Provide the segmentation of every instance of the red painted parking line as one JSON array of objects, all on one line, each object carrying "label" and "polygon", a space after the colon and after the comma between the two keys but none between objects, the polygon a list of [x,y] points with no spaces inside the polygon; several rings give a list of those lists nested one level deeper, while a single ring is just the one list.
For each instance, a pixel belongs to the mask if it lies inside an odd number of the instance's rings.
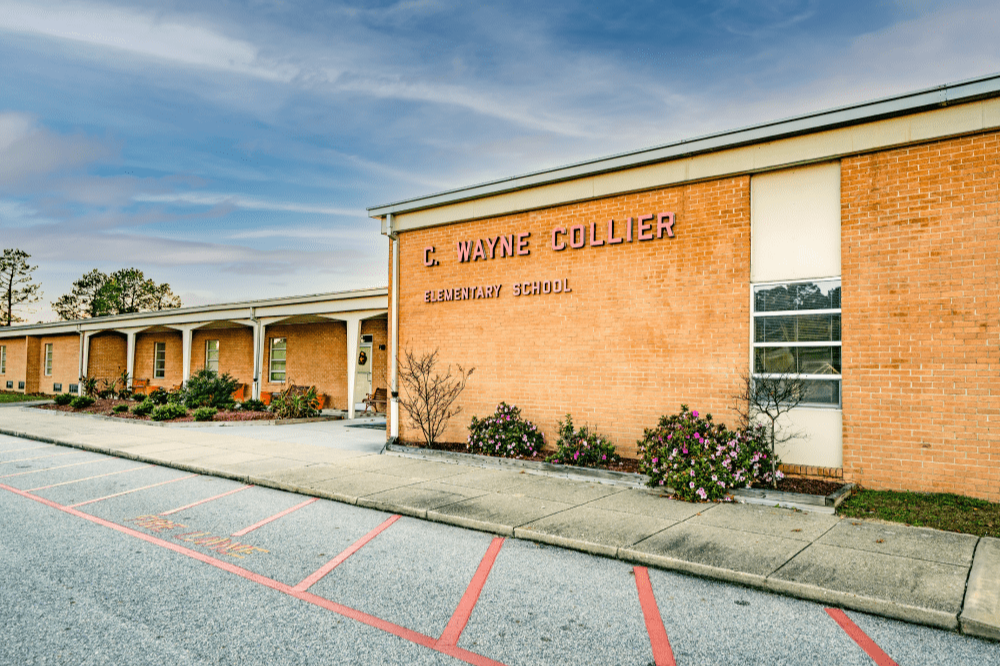
[{"label": "red painted parking line", "polygon": [[297,592],[303,592],[316,583],[375,537],[385,530],[399,519],[401,515],[393,515],[388,519],[370,532],[358,540],[322,567],[296,585],[293,590]]},{"label": "red painted parking line", "polygon": [[76,451],[71,451],[69,452],[65,452],[43,456],[37,457],[25,458],[10,460],[4,460],[0,461],[0,465],[9,463],[18,462],[22,462],[38,460],[62,456],[74,454],[80,452]]},{"label": "red painted parking line", "polygon": [[183,506],[165,512],[159,513],[159,516],[167,516],[196,506],[222,498],[248,489],[253,487],[253,485],[248,485],[230,491]]},{"label": "red painted parking line", "polygon": [[85,501],[67,506],[70,508],[75,508],[113,498],[164,485],[199,476],[195,474],[190,475],[134,489],[113,494],[106,496]]},{"label": "red painted parking line", "polygon": [[317,498],[312,498],[265,519],[262,520],[250,526],[232,534],[233,537],[239,537],[247,534],[269,523],[285,516],[317,501]]},{"label": "red painted parking line", "polygon": [[29,492],[33,492],[41,490],[63,486],[105,477],[115,475],[121,474],[138,470],[154,467],[153,465],[146,465],[119,471],[111,472],[84,478],[77,479],[33,488],[26,490]]},{"label": "red painted parking line", "polygon": [[0,479],[4,479],[12,477],[16,477],[24,475],[35,474],[77,466],[88,465],[104,462],[106,459],[96,459],[94,460],[60,466],[56,466],[49,468],[36,469],[22,472],[4,475],[0,476]]},{"label": "red painted parking line", "polygon": [[879,666],[893,666],[898,664],[887,654],[852,621],[842,609],[826,608],[825,610],[864,652]]},{"label": "red painted parking line", "polygon": [[653,653],[655,665],[676,665],[675,659],[669,641],[655,598],[649,577],[647,568],[637,566],[633,568],[638,595]]},{"label": "red painted parking line", "polygon": [[495,537],[488,548],[466,591],[438,641],[438,647],[452,647],[456,646],[478,601],[482,590],[503,544],[505,538]]},{"label": "red painted parking line", "polygon": [[180,554],[330,611],[359,622],[474,665],[499,665],[503,664],[470,651],[456,647],[439,647],[436,639],[304,591],[297,591],[288,585],[193,550],[86,513],[0,483],[1,489],[43,504],[52,508]]}]

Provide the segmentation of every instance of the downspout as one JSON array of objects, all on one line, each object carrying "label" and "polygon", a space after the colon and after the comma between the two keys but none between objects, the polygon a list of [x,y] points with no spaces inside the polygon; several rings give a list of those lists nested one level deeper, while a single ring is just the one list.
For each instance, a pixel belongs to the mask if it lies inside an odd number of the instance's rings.
[{"label": "downspout", "polygon": [[255,307],[250,306],[250,321],[253,322],[252,339],[254,343],[253,356],[253,384],[251,390],[251,399],[259,399],[259,378],[258,371],[259,367],[258,360],[260,349],[259,322],[255,315]]},{"label": "downspout", "polygon": [[386,216],[386,234],[392,243],[392,301],[390,305],[392,338],[392,342],[390,386],[390,440],[396,442],[399,437],[399,401],[398,372],[398,357],[399,335],[398,331],[399,281],[399,242],[398,233],[394,226],[394,216],[389,212]]}]

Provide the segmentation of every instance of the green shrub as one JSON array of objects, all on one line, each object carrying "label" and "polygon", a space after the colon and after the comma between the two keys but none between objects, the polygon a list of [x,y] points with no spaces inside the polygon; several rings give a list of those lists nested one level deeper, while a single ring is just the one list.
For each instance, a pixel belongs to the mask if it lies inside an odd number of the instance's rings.
[{"label": "green shrub", "polygon": [[311,387],[304,391],[289,387],[272,399],[270,410],[278,419],[291,419],[308,418],[316,416],[319,412],[316,406],[318,405],[317,394],[315,387]]},{"label": "green shrub", "polygon": [[470,434],[466,445],[470,452],[505,457],[528,456],[536,456],[544,445],[544,436],[531,422],[521,418],[519,408],[501,402],[493,415],[480,419],[474,416],[469,426]]},{"label": "green shrub", "polygon": [[[728,499],[731,489],[772,482],[766,427],[756,424],[745,430],[732,432],[724,424],[714,422],[710,413],[703,417],[683,404],[680,413],[661,417],[658,426],[653,429],[645,429],[643,438],[637,443],[642,460],[641,471],[650,476],[650,487],[669,487],[677,498],[690,501]],[[777,479],[783,475],[778,471]]]},{"label": "green shrub", "polygon": [[614,445],[604,436],[590,430],[586,425],[578,430],[574,429],[571,415],[567,414],[565,423],[559,422],[559,438],[556,444],[557,451],[546,459],[547,462],[589,467],[598,467],[620,461],[620,456],[616,453]]},{"label": "green shrub", "polygon": [[112,407],[112,412],[117,413],[127,412],[129,410],[129,406],[126,404],[118,404]]},{"label": "green shrub", "polygon": [[166,398],[166,404],[183,405],[186,395],[183,390],[178,390],[167,393]]},{"label": "green shrub", "polygon": [[155,405],[165,405],[168,401],[169,395],[167,391],[161,388],[158,388],[149,393],[146,400],[151,402]]},{"label": "green shrub", "polygon": [[86,376],[81,379],[81,384],[83,391],[83,395],[93,398],[97,395],[98,387],[98,379],[93,377]]},{"label": "green shrub", "polygon": [[77,396],[72,398],[69,404],[72,408],[77,409],[84,409],[93,405],[96,401],[92,398],[87,396]]},{"label": "green shrub", "polygon": [[193,413],[193,420],[199,422],[212,421],[218,410],[215,408],[206,406],[195,409]]},{"label": "green shrub", "polygon": [[63,406],[69,405],[76,396],[72,394],[68,393],[65,393],[54,396],[54,401],[56,405]]},{"label": "green shrub", "polygon": [[147,397],[146,399],[132,408],[132,413],[138,416],[149,416],[157,405]]},{"label": "green shrub", "polygon": [[227,373],[220,375],[212,370],[203,368],[192,375],[186,384],[184,404],[190,409],[206,406],[224,410],[231,409],[234,405],[232,395],[240,383]]},{"label": "green shrub", "polygon": [[239,410],[244,411],[266,412],[269,408],[262,401],[255,399],[248,399],[240,403]]},{"label": "green shrub", "polygon": [[174,403],[168,403],[168,404],[155,407],[150,414],[151,419],[155,421],[165,421],[187,416],[187,410],[182,405]]}]

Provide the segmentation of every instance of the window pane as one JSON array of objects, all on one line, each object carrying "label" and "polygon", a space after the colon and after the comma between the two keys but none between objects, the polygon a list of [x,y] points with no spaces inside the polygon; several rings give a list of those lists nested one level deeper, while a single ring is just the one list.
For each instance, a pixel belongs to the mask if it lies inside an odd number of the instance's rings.
[{"label": "window pane", "polygon": [[840,380],[804,380],[804,394],[802,403],[807,403],[838,406],[840,403]]},{"label": "window pane", "polygon": [[840,294],[841,288],[839,280],[796,283],[772,286],[754,287],[754,308],[756,312],[795,311],[840,308]]},{"label": "window pane", "polygon": [[777,347],[773,348],[755,348],[755,367],[754,372],[759,373],[792,373],[796,372],[796,358],[794,352],[795,348],[783,347]]},{"label": "window pane", "polygon": [[801,347],[796,349],[798,353],[798,372],[806,374],[832,374],[839,375],[841,371],[841,347]]},{"label": "window pane", "polygon": [[840,341],[840,314],[826,314],[819,315],[759,316],[755,318],[755,342],[815,342]]},{"label": "window pane", "polygon": [[286,365],[285,361],[272,361],[271,368],[272,372],[279,371],[284,372]]}]

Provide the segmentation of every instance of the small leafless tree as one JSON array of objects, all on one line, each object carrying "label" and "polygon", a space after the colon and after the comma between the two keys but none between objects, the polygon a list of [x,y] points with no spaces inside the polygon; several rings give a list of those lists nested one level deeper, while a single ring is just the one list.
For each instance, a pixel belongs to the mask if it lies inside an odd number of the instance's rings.
[{"label": "small leafless tree", "polygon": [[418,355],[407,349],[400,364],[400,378],[407,396],[400,396],[399,401],[411,420],[421,431],[428,446],[434,444],[443,432],[449,420],[461,412],[461,407],[452,407],[455,401],[464,389],[469,377],[474,373],[474,368],[465,369],[456,365],[457,370],[454,374],[450,365],[442,375],[437,369],[438,350]]},{"label": "small leafless tree", "polygon": [[766,428],[770,452],[769,458],[773,484],[776,489],[778,460],[776,446],[794,439],[804,437],[803,433],[791,431],[778,424],[781,417],[795,408],[804,400],[805,383],[799,376],[788,369],[755,376],[748,368],[740,372],[739,388],[733,397],[735,404],[734,408],[744,429],[748,429],[759,423],[763,423]]}]

